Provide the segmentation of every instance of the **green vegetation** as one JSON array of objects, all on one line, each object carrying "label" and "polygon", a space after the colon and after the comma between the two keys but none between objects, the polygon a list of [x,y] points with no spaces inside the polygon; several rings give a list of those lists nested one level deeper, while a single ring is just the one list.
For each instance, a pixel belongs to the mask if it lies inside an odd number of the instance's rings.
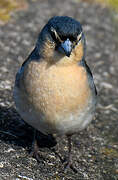
[{"label": "green vegetation", "polygon": [[103,148],[102,150],[101,148],[101,153],[106,156],[109,157],[109,156],[113,157],[117,157],[118,159],[118,151],[116,149],[110,148]]},{"label": "green vegetation", "polygon": [[90,3],[92,2],[93,3],[98,3],[105,6],[109,7],[114,10],[118,12],[118,0],[83,0]]},{"label": "green vegetation", "polygon": [[101,3],[103,3],[107,5],[111,8],[117,11],[118,11],[118,0],[98,0],[96,1],[101,1]]},{"label": "green vegetation", "polygon": [[22,8],[26,7],[26,3],[25,0],[19,0],[21,1],[15,0],[0,0],[0,21],[1,23],[5,23],[9,21],[7,20],[9,20],[11,16],[11,12],[12,12],[19,9],[24,9]]},{"label": "green vegetation", "polygon": [[[0,0],[0,25],[1,23],[3,24],[9,21],[10,17],[11,17],[11,13],[17,10],[26,8],[27,6],[27,0]],[[95,3],[96,2],[101,4],[102,5],[107,6],[114,10],[118,12],[118,0],[83,0],[83,1]],[[33,0],[31,1],[35,1],[37,0]]]}]

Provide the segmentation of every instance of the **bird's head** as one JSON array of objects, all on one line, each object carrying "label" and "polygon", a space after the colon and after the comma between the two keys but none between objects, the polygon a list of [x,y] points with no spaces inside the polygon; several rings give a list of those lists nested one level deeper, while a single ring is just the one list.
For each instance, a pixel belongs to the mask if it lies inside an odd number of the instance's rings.
[{"label": "bird's head", "polygon": [[44,27],[39,35],[38,41],[36,46],[41,56],[47,61],[51,63],[56,63],[61,64],[61,63],[65,64],[77,62],[81,61],[84,55],[85,44],[85,40],[81,25],[79,22],[70,17],[64,16],[56,16],[52,18],[48,21],[48,22]]}]

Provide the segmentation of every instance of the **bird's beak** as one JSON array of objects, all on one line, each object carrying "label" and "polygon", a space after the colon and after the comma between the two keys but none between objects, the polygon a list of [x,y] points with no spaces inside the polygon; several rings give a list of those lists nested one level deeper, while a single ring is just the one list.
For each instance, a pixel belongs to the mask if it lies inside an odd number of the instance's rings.
[{"label": "bird's beak", "polygon": [[67,40],[62,43],[61,42],[61,47],[62,47],[67,57],[68,56],[69,57],[71,53],[72,49],[72,43],[68,38]]}]

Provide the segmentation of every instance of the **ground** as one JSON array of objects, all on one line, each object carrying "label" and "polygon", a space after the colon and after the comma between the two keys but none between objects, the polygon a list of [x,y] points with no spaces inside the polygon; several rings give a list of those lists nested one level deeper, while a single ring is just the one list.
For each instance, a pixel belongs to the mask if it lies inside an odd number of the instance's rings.
[{"label": "ground", "polygon": [[[118,15],[107,8],[91,3],[84,2],[77,0],[62,0],[58,1],[52,0],[39,0],[35,1],[28,1],[28,7],[12,14],[11,20],[6,24],[0,26],[0,180],[118,180],[118,142],[117,138],[118,132],[118,97],[118,53],[117,49],[118,45],[117,22]],[[13,100],[12,93],[16,72],[22,63],[34,47],[38,34],[45,23],[54,15],[64,15],[71,16],[80,21],[83,26],[83,29],[85,33],[87,46],[86,51],[86,60],[90,67],[93,73],[98,92],[98,101],[95,118],[89,126],[83,131],[72,136],[72,151],[73,165],[77,168],[78,172],[76,173],[69,169],[65,173],[63,170],[63,165],[59,158],[54,151],[47,147],[52,146],[46,138],[44,144],[41,138],[40,140],[40,151],[41,161],[38,162],[30,156],[29,152],[33,136],[33,129],[24,122],[16,112]],[[57,139],[57,145],[53,148],[63,159],[67,153],[67,139],[58,137]]]}]

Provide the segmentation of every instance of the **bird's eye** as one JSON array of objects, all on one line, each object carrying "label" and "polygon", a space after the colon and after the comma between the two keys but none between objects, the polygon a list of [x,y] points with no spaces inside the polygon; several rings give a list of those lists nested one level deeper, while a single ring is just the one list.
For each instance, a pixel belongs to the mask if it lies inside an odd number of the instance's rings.
[{"label": "bird's eye", "polygon": [[72,36],[69,38],[71,42],[75,42],[77,39],[78,38]]}]

